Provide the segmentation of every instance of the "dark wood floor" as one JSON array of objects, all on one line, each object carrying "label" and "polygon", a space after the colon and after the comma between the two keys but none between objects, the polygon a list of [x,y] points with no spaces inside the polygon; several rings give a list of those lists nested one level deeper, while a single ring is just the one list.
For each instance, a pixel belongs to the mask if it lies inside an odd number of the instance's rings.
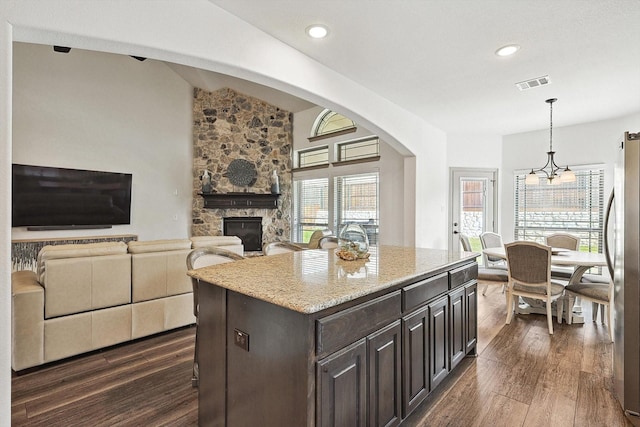
[{"label": "dark wood floor", "polygon": [[12,375],[12,426],[197,426],[197,390],[191,387],[191,376],[195,328],[190,327],[73,359],[18,376]]},{"label": "dark wood floor", "polygon": [[[576,426],[630,426],[611,391],[612,349],[605,324],[587,322],[583,325],[554,324],[555,335],[548,335],[545,317],[540,315],[516,316],[510,325],[505,325],[504,298],[498,287],[490,287],[486,297],[479,295],[479,357],[465,359],[457,374],[448,378],[445,391],[429,396],[430,409],[421,408],[404,423],[409,426]],[[197,391],[191,388],[191,365],[194,340],[194,328],[188,328],[48,366],[26,374],[12,377],[12,426],[197,426]]]}]

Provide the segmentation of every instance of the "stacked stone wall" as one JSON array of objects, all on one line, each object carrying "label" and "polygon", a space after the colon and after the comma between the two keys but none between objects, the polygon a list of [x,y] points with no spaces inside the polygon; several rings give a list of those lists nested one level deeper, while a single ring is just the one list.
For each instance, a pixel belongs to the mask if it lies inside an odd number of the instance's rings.
[{"label": "stacked stone wall", "polygon": [[[193,105],[193,186],[192,235],[223,235],[223,217],[262,217],[263,243],[280,240],[290,240],[291,230],[292,148],[293,138],[292,133],[293,117],[291,113],[257,99],[225,88],[211,93],[195,87]],[[276,170],[279,178],[280,192],[277,209],[205,209],[203,198],[197,194],[201,192],[201,177],[205,169],[211,173],[212,193],[245,192],[270,193],[272,172]],[[245,187],[234,186],[225,175],[230,162],[236,159],[244,159],[254,164],[257,171],[255,182]]]}]

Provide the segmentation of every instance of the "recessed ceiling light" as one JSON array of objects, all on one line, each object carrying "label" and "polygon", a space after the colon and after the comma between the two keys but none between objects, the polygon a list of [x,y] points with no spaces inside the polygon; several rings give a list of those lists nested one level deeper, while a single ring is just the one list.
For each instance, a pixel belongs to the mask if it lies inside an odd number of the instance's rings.
[{"label": "recessed ceiling light", "polygon": [[309,36],[313,38],[317,38],[317,39],[326,37],[328,33],[328,29],[326,26],[319,24],[315,24],[306,28],[306,31]]},{"label": "recessed ceiling light", "polygon": [[520,48],[520,46],[515,44],[510,44],[512,45],[507,45],[500,48],[495,52],[496,55],[501,56],[508,56],[512,55],[517,52]]}]

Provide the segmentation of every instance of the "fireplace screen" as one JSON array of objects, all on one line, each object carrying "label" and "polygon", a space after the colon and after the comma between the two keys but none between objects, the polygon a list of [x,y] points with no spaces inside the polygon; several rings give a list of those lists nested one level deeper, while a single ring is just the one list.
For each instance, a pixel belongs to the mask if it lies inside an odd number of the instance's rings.
[{"label": "fireplace screen", "polygon": [[262,251],[262,217],[229,217],[224,219],[223,224],[223,234],[229,236],[237,236],[242,240],[245,251]]}]

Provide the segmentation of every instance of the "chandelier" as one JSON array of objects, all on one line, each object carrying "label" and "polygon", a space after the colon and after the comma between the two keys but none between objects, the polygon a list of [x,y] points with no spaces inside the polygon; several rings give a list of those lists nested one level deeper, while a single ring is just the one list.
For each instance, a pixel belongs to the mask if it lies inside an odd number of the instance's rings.
[{"label": "chandelier", "polygon": [[548,158],[546,164],[542,167],[538,169],[532,169],[530,173],[526,175],[525,183],[529,185],[535,185],[539,184],[539,177],[546,177],[548,184],[555,185],[576,181],[575,173],[567,167],[563,168],[556,164],[554,158],[555,153],[552,146],[552,139],[553,123],[552,119],[553,113],[553,103],[558,100],[555,98],[551,98],[544,101],[550,105],[550,137],[549,150],[547,153]]}]

